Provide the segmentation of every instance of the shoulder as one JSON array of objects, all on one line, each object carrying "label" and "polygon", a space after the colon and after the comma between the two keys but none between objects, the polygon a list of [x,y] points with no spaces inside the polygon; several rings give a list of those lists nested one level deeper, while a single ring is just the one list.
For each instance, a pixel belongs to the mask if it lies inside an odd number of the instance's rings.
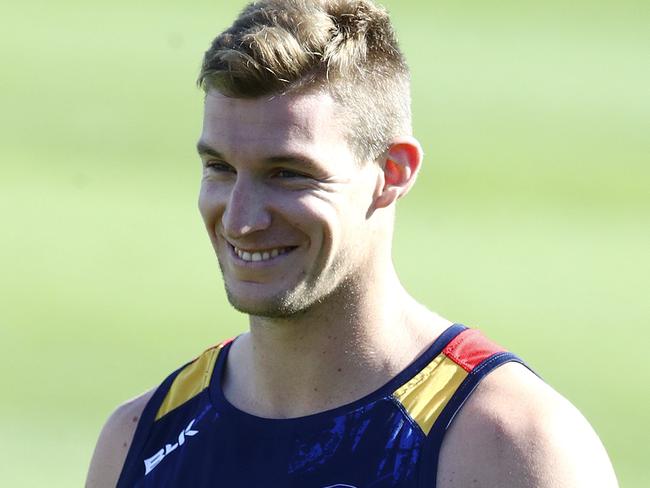
[{"label": "shoulder", "polygon": [[86,488],[116,487],[123,465],[132,442],[135,431],[145,406],[156,390],[152,389],[118,406],[108,419],[102,429],[92,457],[86,483]]},{"label": "shoulder", "polygon": [[587,421],[576,408],[522,365],[515,363],[508,363],[496,369],[483,380],[458,414],[446,435],[441,448],[437,479],[438,488],[452,488],[469,486],[482,487],[525,487],[545,488],[570,486],[575,488],[590,487],[614,488],[618,486],[610,461],[601,442]]},{"label": "shoulder", "polygon": [[171,373],[160,385],[118,406],[109,417],[101,431],[91,461],[86,483],[87,488],[115,487],[121,472],[143,412],[153,395],[158,391],[162,395],[154,401],[159,402],[157,416],[159,417],[175,409],[195,396],[208,387],[220,350],[233,341],[229,339],[207,349],[200,355]]}]

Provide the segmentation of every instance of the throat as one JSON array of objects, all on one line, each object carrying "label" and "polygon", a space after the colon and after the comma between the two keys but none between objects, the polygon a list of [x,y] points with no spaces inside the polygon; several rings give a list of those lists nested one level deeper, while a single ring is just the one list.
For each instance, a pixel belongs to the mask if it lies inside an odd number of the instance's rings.
[{"label": "throat", "polygon": [[242,411],[265,418],[295,418],[326,411],[352,403],[378,390],[411,364],[451,323],[431,312],[400,291],[400,287],[393,287],[390,294],[381,295],[393,299],[375,300],[360,294],[354,308],[332,307],[332,301],[325,307],[312,307],[309,313],[290,320],[251,318],[251,331],[235,340],[228,354],[223,382],[223,392],[228,401]]},{"label": "throat", "polygon": [[380,388],[399,372],[399,366],[375,351],[347,346],[335,336],[330,336],[328,342],[310,350],[283,346],[284,354],[277,350],[255,347],[251,342],[250,335],[243,335],[235,341],[228,356],[223,381],[223,391],[226,398],[236,408],[250,414],[266,418],[296,418],[323,412],[352,403],[372,393]]},{"label": "throat", "polygon": [[[302,341],[296,343],[284,342],[280,348],[253,342],[250,334],[241,335],[233,344],[227,358],[222,387],[225,398],[236,408],[249,414],[264,418],[277,419],[297,418],[319,413],[350,404],[377,391],[405,369],[426,350],[448,323],[444,321],[439,328],[430,327],[425,335],[410,334],[410,340],[392,341],[381,347],[359,339],[351,339],[330,334],[324,342],[311,346]],[[392,347],[395,343],[400,344],[399,348]]]}]

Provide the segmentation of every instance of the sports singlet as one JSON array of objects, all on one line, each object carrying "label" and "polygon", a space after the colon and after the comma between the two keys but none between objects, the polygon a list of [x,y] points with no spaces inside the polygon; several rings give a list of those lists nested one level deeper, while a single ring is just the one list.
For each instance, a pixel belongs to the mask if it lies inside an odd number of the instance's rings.
[{"label": "sports singlet", "polygon": [[144,487],[287,488],[399,488],[435,487],[438,458],[442,440],[454,417],[483,377],[503,363],[521,360],[492,342],[477,330],[454,324],[441,334],[428,349],[403,371],[378,390],[352,403],[324,412],[294,419],[264,419],[238,410],[225,399],[220,383],[230,344],[226,342],[209,349],[196,359],[171,374],[158,388],[144,409],[118,483],[118,488]]}]

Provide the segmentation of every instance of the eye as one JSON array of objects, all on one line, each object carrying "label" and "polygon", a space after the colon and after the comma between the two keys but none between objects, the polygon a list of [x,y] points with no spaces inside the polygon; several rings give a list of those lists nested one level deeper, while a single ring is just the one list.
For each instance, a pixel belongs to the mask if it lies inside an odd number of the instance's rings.
[{"label": "eye", "polygon": [[274,174],[274,176],[281,178],[303,178],[307,177],[305,174],[295,171],[288,169],[278,169]]},{"label": "eye", "polygon": [[215,172],[222,173],[236,173],[236,170],[229,164],[223,161],[219,160],[209,160],[205,162],[205,168]]}]

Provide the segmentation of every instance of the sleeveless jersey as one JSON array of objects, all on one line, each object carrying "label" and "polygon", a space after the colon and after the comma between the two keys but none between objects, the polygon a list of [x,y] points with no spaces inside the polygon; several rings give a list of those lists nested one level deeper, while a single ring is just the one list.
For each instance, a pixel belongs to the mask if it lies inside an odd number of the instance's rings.
[{"label": "sleeveless jersey", "polygon": [[332,410],[293,419],[265,419],[240,411],[228,402],[222,393],[221,380],[230,342],[225,342],[205,351],[201,356],[171,374],[158,388],[144,409],[118,482],[118,488],[145,487],[199,487],[232,488],[290,487],[301,488],[435,488],[440,447],[445,433],[459,410],[483,377],[503,363],[521,360],[484,337],[478,330],[454,324],[439,336],[430,347],[403,371],[378,390],[359,400]]}]

